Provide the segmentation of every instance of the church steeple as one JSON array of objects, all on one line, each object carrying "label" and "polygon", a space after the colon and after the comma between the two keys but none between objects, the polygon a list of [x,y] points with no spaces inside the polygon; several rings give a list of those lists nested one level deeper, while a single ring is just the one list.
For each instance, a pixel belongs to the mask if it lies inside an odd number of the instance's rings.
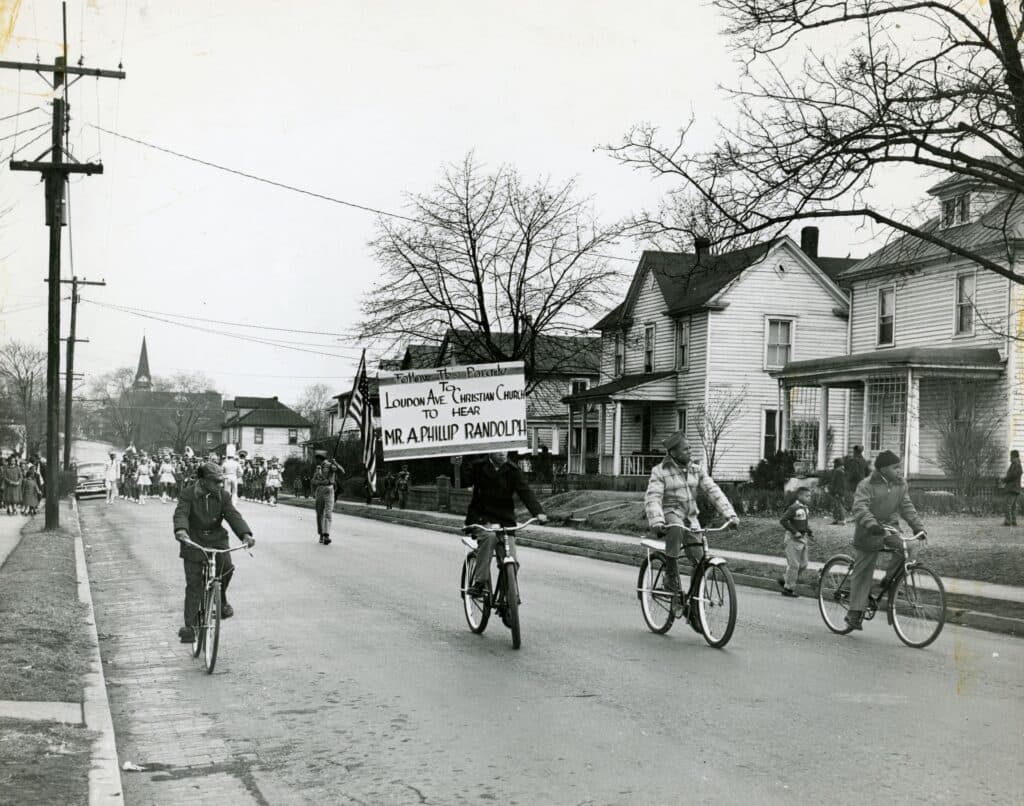
[{"label": "church steeple", "polygon": [[148,359],[148,355],[146,341],[144,335],[136,376],[133,385],[133,389],[138,390],[150,390],[152,385]]}]

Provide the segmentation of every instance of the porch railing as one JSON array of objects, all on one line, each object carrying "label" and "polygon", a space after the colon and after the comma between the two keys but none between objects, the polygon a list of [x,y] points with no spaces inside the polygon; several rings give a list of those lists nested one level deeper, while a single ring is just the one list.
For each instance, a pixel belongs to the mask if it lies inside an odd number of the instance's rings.
[{"label": "porch railing", "polygon": [[664,459],[664,455],[660,454],[653,455],[635,454],[621,457],[621,475],[634,476],[649,475],[654,466]]}]

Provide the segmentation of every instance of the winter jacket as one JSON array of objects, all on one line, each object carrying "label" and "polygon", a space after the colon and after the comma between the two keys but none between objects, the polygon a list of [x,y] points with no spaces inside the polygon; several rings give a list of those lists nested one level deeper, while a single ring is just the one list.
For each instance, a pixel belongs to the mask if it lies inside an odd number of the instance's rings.
[{"label": "winter jacket", "polygon": [[523,472],[513,464],[507,461],[497,468],[488,458],[473,464],[470,469],[470,481],[473,491],[465,521],[466,525],[495,523],[505,526],[512,526],[516,524],[514,497],[516,493],[534,517],[543,513],[543,509],[529,485]]},{"label": "winter jacket", "polygon": [[889,483],[878,471],[874,471],[870,476],[859,483],[855,491],[852,514],[856,524],[854,539],[855,548],[865,551],[877,551],[882,548],[884,535],[869,534],[872,528],[879,525],[897,527],[901,516],[916,533],[925,528],[909,496],[907,482],[902,479]]}]

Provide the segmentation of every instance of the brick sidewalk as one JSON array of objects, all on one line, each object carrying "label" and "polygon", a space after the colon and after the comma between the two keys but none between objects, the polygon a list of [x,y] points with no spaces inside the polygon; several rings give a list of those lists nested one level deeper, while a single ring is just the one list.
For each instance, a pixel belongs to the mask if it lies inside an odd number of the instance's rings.
[{"label": "brick sidewalk", "polygon": [[[125,801],[133,806],[176,804],[265,804],[252,785],[248,768],[256,755],[238,752],[245,743],[233,739],[230,748],[213,715],[201,713],[190,693],[189,688],[208,681],[193,675],[186,648],[174,636],[178,625],[167,611],[165,595],[151,595],[156,581],[141,573],[131,557],[132,546],[124,533],[105,524],[107,513],[82,512],[82,524],[100,640],[120,759],[145,767],[147,772],[123,772]],[[104,633],[115,624],[117,633]],[[169,550],[177,571],[177,561]]]}]

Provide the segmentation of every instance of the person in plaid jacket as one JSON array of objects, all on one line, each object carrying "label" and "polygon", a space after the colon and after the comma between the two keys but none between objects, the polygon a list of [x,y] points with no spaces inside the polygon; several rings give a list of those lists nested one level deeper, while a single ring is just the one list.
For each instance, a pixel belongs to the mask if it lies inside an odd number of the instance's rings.
[{"label": "person in plaid jacket", "polygon": [[698,491],[703,491],[721,515],[729,520],[734,528],[738,523],[738,517],[726,496],[710,476],[696,463],[691,460],[691,449],[683,431],[677,431],[664,442],[667,457],[652,470],[645,496],[645,509],[649,527],[665,539],[668,562],[666,566],[666,588],[679,591],[678,557],[681,546],[690,562],[697,563],[703,558],[703,545],[699,542],[682,542],[689,529],[699,529],[697,497]]}]

